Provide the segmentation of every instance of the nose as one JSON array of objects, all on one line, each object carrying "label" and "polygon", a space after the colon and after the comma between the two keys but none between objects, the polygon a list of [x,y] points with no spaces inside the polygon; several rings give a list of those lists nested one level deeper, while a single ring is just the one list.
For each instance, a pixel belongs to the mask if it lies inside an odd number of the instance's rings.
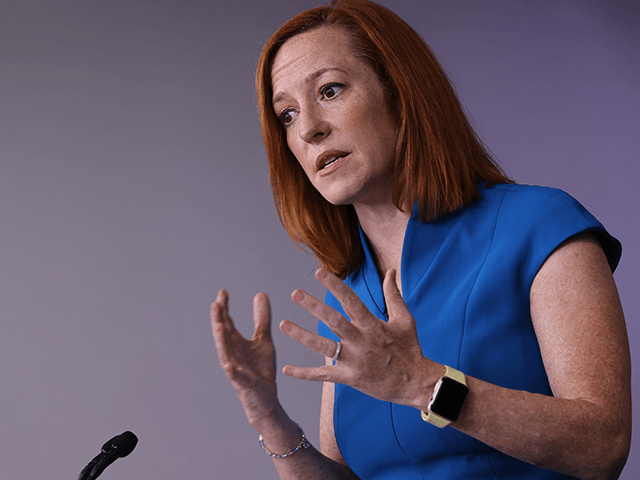
[{"label": "nose", "polygon": [[325,117],[321,109],[315,106],[310,106],[299,113],[300,115],[298,120],[300,137],[307,143],[315,143],[324,139],[330,134],[331,130],[330,122]]}]

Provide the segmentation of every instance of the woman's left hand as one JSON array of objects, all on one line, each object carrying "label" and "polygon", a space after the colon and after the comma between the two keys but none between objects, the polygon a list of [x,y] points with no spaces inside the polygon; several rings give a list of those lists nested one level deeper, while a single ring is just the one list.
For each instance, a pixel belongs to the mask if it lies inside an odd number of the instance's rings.
[{"label": "woman's left hand", "polygon": [[[396,272],[390,269],[386,274],[383,283],[383,290],[389,316],[388,322],[381,321],[372,314],[351,288],[327,270],[319,269],[315,276],[335,297],[342,305],[351,322],[333,309],[305,292],[298,290],[293,292],[292,299],[325,324],[342,340],[342,349],[334,366],[304,367],[285,366],[283,371],[286,375],[300,379],[333,382],[349,385],[377,399],[425,409],[434,386],[444,372],[444,367],[424,357],[418,339],[414,319],[408,310],[396,285]],[[306,330],[287,320],[280,323],[281,331],[297,342],[330,359],[336,351],[337,343]]]}]

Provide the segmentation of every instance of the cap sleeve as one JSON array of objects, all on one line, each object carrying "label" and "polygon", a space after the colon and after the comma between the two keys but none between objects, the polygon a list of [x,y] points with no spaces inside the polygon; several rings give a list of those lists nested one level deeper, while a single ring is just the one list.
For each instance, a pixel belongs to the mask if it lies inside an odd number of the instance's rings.
[{"label": "cap sleeve", "polygon": [[565,241],[581,233],[592,232],[599,240],[612,272],[618,266],[622,250],[620,242],[608,233],[602,224],[575,199],[565,192],[554,188],[514,185],[505,195],[496,226],[496,237],[501,243],[500,252],[518,252],[518,258],[508,259],[518,265],[526,283],[530,284],[542,265],[555,249]]}]

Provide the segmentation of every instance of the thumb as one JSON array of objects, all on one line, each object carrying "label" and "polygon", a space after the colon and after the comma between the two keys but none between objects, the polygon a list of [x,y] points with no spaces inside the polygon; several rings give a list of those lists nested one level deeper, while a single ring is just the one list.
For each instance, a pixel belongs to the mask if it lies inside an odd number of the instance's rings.
[{"label": "thumb", "polygon": [[405,317],[409,313],[401,294],[397,286],[397,275],[395,269],[389,269],[386,273],[383,282],[383,292],[390,320],[392,318],[397,319]]}]

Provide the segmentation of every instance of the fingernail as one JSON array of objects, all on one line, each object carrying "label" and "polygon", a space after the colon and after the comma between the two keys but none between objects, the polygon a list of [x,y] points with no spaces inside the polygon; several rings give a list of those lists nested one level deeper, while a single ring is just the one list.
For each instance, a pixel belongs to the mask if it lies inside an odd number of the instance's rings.
[{"label": "fingernail", "polygon": [[292,330],[290,322],[282,321],[280,325],[280,328],[282,332],[286,334]]},{"label": "fingernail", "polygon": [[304,294],[303,292],[299,290],[295,290],[292,295],[292,299],[296,302],[302,302],[304,299]]},{"label": "fingernail", "polygon": [[319,269],[316,274],[317,278],[321,280],[325,279],[328,275],[327,271],[324,269]]}]

